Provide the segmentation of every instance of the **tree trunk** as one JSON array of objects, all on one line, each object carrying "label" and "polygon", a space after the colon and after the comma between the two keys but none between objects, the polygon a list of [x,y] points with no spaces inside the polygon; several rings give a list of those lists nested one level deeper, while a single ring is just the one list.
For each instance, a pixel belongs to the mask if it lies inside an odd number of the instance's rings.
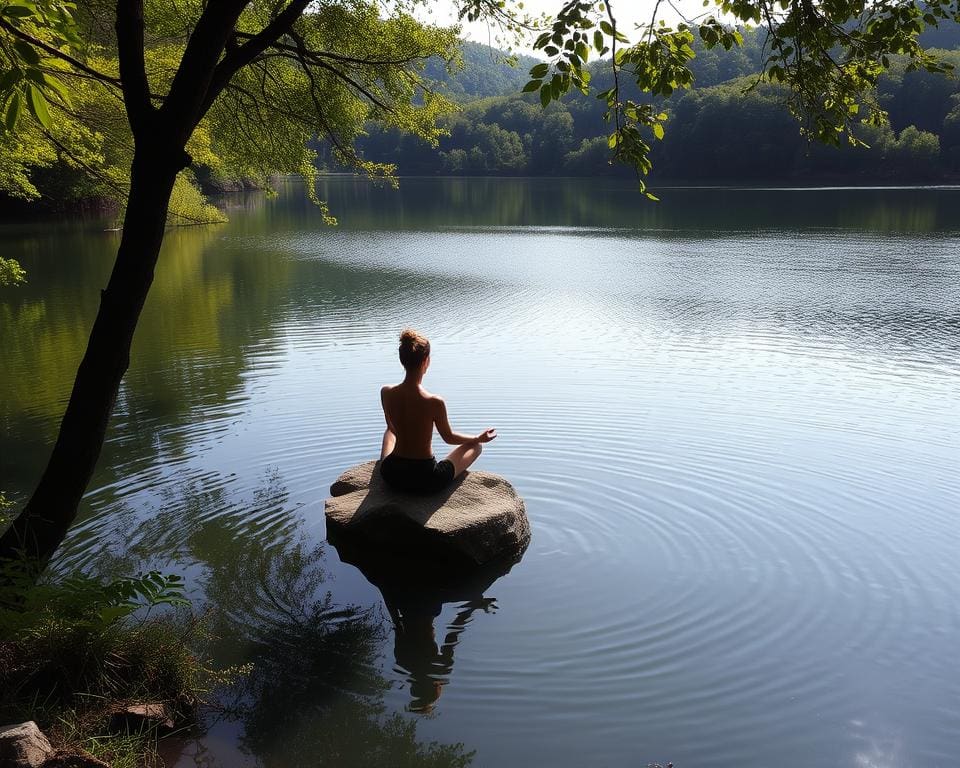
[{"label": "tree trunk", "polygon": [[190,161],[183,151],[153,138],[138,142],[131,170],[131,185],[119,250],[107,288],[101,292],[101,302],[61,425],[57,442],[37,488],[22,512],[0,539],[0,560],[26,560],[39,572],[57,550],[77,514],[78,506],[95,468],[122,377],[128,368],[130,347],[138,319],[153,280],[154,270],[164,235],[168,205],[176,174]]}]

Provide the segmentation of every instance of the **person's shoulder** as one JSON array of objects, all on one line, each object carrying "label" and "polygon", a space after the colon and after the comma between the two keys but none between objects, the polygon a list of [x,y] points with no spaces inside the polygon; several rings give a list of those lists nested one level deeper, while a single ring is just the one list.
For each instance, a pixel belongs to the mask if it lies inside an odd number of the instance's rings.
[{"label": "person's shoulder", "polygon": [[391,385],[387,384],[380,387],[380,392],[381,398],[388,396],[396,387],[396,385]]},{"label": "person's shoulder", "polygon": [[442,396],[428,392],[424,391],[424,397],[433,407],[440,408],[445,406],[445,402]]}]

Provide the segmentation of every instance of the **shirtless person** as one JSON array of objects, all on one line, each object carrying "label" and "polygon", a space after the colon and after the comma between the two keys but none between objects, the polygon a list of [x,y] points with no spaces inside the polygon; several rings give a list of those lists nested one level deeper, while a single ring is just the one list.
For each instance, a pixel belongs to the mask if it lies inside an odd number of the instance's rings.
[{"label": "shirtless person", "polygon": [[[496,431],[490,428],[475,437],[454,432],[450,426],[443,398],[425,391],[421,383],[430,363],[430,344],[426,337],[408,328],[400,336],[399,358],[406,371],[405,379],[398,385],[381,387],[381,400],[387,426],[383,438],[381,454],[381,473],[387,483],[398,489],[410,492],[429,493],[441,490],[467,469],[480,456],[482,445],[496,438]],[[434,424],[443,440],[448,444],[457,446],[444,460],[437,462],[432,453],[432,439]]]}]

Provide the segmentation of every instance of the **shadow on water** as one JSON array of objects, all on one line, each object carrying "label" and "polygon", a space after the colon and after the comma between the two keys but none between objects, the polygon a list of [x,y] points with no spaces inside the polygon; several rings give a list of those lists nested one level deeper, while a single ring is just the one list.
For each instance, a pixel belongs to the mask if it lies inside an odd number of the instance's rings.
[{"label": "shadow on water", "polygon": [[[496,599],[485,595],[495,582],[510,571],[523,555],[467,569],[442,570],[423,560],[412,561],[363,544],[342,531],[330,529],[328,536],[343,563],[354,565],[380,592],[393,624],[395,670],[406,677],[410,696],[409,711],[431,713],[453,673],[455,648],[476,611],[496,612]],[[459,604],[456,616],[442,631],[442,639],[438,639],[435,623],[445,604]]]}]

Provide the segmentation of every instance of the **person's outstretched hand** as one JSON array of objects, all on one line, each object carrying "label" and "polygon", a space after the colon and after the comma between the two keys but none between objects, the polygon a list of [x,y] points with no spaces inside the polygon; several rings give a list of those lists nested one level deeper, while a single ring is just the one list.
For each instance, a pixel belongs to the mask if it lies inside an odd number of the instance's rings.
[{"label": "person's outstretched hand", "polygon": [[482,443],[487,443],[493,440],[497,435],[496,430],[492,428],[489,428],[476,437],[477,442]]}]

